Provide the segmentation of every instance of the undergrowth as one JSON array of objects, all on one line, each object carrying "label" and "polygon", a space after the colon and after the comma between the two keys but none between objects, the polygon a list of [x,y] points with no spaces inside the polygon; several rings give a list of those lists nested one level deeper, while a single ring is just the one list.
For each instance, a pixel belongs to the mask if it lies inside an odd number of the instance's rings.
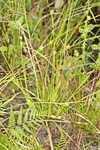
[{"label": "undergrowth", "polygon": [[[97,21],[99,13],[95,15],[94,10],[98,7],[100,2],[96,0],[88,0],[84,1],[78,0],[70,0],[64,4],[61,9],[57,0],[55,5],[55,1],[37,0],[27,0],[29,1],[21,0],[1,0],[0,3],[0,150],[21,150],[25,149],[42,150],[48,147],[52,150],[68,149],[70,150],[74,148],[79,149],[84,149],[92,143],[90,142],[84,140],[86,135],[96,136],[96,139],[91,142],[94,143],[99,143],[100,125],[100,87],[99,89],[100,83],[99,77],[100,57],[99,52],[100,48],[99,43],[99,29],[95,35],[94,28],[99,28],[99,24]],[[97,39],[98,43],[94,43]],[[52,135],[54,131],[55,135]],[[47,136],[44,139],[43,136]]]}]

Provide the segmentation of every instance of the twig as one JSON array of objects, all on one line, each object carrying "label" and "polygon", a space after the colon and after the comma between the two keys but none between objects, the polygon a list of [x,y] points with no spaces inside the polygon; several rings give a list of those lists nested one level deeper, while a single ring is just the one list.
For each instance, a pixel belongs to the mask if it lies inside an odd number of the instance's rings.
[{"label": "twig", "polygon": [[51,150],[54,150],[53,146],[52,137],[50,130],[48,126],[48,123],[46,121],[46,125],[49,138],[50,142]]}]

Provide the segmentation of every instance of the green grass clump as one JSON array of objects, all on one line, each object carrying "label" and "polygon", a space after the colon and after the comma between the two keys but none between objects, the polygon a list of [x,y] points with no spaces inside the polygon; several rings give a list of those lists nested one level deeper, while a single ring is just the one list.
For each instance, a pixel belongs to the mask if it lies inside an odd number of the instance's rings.
[{"label": "green grass clump", "polygon": [[[28,149],[41,150],[46,149],[45,146],[50,146],[52,150],[55,149],[57,150],[65,148],[69,148],[71,141],[78,148],[83,148],[90,145],[82,140],[81,140],[80,146],[76,139],[76,144],[73,139],[76,135],[71,131],[77,130],[83,137],[85,134],[95,136],[100,134],[99,128],[100,122],[99,114],[100,114],[99,103],[100,91],[99,87],[100,83],[99,77],[100,59],[99,54],[96,60],[93,55],[97,49],[100,50],[99,44],[96,45],[93,41],[97,38],[99,42],[99,34],[93,33],[93,29],[100,26],[96,22],[97,17],[92,10],[99,6],[99,1],[86,0],[84,3],[80,0],[70,0],[61,8],[60,8],[57,0],[55,5],[55,1],[49,2],[45,0],[40,1],[30,0],[27,1],[23,0],[6,0],[6,2],[3,0],[0,3],[0,129],[0,150],[4,149],[7,150]],[[48,134],[49,144],[46,145],[45,140],[41,143],[40,137],[41,139],[40,130],[43,134],[42,128]],[[54,142],[53,133],[55,129],[59,130],[59,134],[57,137],[56,142]],[[56,126],[53,131],[53,125],[49,124],[52,123]],[[88,61],[92,58],[92,62]],[[95,24],[92,23],[93,20]]]}]

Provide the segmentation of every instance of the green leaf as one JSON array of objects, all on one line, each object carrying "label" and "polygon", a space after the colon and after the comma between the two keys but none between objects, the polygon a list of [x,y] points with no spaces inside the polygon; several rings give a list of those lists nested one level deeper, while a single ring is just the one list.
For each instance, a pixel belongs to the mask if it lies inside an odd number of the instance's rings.
[{"label": "green leaf", "polygon": [[71,73],[70,70],[65,70],[64,73],[64,77],[66,78],[70,78],[71,77]]},{"label": "green leaf", "polygon": [[24,123],[23,127],[28,133],[32,133],[28,126],[25,124]]},{"label": "green leaf", "polygon": [[95,50],[96,49],[100,50],[100,45],[93,44],[92,43],[91,48]]},{"label": "green leaf", "polygon": [[17,124],[19,125],[22,124],[23,113],[23,109],[22,106],[21,106],[18,116]]},{"label": "green leaf", "polygon": [[64,2],[64,0],[56,0],[55,5],[55,9],[59,9],[63,6]]},{"label": "green leaf", "polygon": [[24,22],[24,17],[22,16],[15,22],[19,25],[22,25]]},{"label": "green leaf", "polygon": [[14,150],[14,148],[13,144],[9,141],[7,137],[1,133],[0,134],[0,150]]},{"label": "green leaf", "polygon": [[13,108],[12,104],[10,110],[10,115],[8,124],[8,128],[10,128],[14,126],[15,126],[16,122],[15,123],[15,118]]},{"label": "green leaf", "polygon": [[14,47],[14,45],[10,44],[9,47],[8,55],[10,56],[13,55],[14,51],[13,53]]},{"label": "green leaf", "polygon": [[91,24],[90,24],[87,26],[88,28],[89,33],[91,31],[95,28],[95,25]]},{"label": "green leaf", "polygon": [[29,113],[30,109],[27,109],[27,110],[24,117],[24,122],[28,121],[29,115]]},{"label": "green leaf", "polygon": [[26,135],[22,128],[21,128],[17,126],[15,129],[11,129],[11,130],[10,134],[15,138],[21,142],[23,142],[24,139],[21,137],[25,137]]},{"label": "green leaf", "polygon": [[32,7],[32,0],[28,0],[27,2],[26,0],[26,10],[29,11]]},{"label": "green leaf", "polygon": [[2,53],[7,52],[7,47],[6,46],[2,46],[1,48],[0,46],[0,50]]}]

